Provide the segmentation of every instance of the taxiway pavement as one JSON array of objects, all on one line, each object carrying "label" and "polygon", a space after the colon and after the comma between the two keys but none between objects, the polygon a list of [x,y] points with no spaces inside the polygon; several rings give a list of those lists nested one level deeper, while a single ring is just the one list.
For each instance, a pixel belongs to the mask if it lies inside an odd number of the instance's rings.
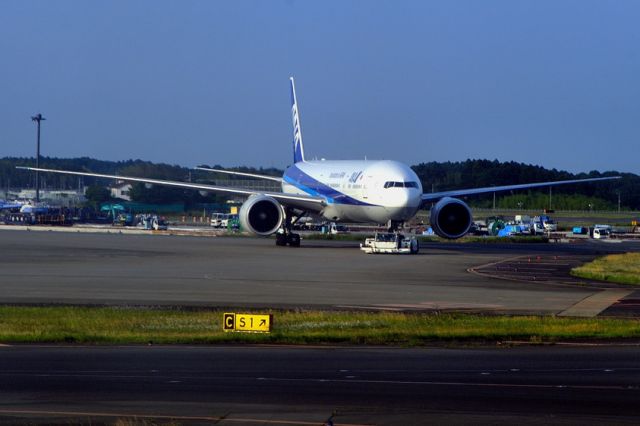
[{"label": "taxiway pavement", "polygon": [[304,241],[301,248],[276,247],[272,240],[253,238],[212,238],[177,236],[100,234],[64,232],[0,231],[0,303],[65,304],[110,304],[288,308],[297,307],[420,310],[457,310],[552,314],[560,313],[599,290],[558,284],[550,280],[543,282],[527,282],[496,279],[469,273],[469,268],[531,253],[592,255],[596,253],[623,249],[619,244],[606,246],[537,244],[518,245],[458,244],[432,244],[424,246],[418,256],[365,255],[357,247],[357,242]]}]

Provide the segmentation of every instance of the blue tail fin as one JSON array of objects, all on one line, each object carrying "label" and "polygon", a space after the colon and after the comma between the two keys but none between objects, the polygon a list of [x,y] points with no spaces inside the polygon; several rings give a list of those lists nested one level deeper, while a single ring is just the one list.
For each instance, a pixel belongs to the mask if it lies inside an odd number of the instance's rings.
[{"label": "blue tail fin", "polygon": [[304,152],[300,122],[300,118],[296,96],[294,78],[290,76],[292,112],[293,136],[293,143],[294,163],[301,162],[305,161],[304,156]]}]

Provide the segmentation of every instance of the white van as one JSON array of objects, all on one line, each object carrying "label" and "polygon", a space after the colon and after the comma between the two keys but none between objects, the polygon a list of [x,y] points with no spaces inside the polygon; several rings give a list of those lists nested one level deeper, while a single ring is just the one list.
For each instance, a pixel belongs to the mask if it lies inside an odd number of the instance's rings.
[{"label": "white van", "polygon": [[610,236],[612,228],[610,225],[595,225],[595,226],[592,232],[592,237],[595,239],[603,239],[610,238]]},{"label": "white van", "polygon": [[219,228],[223,227],[223,220],[225,224],[227,221],[228,223],[229,214],[225,213],[221,213],[215,212],[211,214],[211,220],[210,225],[215,228]]}]

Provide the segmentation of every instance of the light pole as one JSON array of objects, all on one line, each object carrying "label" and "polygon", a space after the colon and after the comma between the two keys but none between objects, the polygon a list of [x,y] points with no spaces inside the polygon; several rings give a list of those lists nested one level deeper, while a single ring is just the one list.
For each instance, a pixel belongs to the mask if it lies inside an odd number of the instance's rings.
[{"label": "light pole", "polygon": [[621,195],[620,191],[617,191],[618,199],[618,213],[620,213],[621,209]]},{"label": "light pole", "polygon": [[[36,168],[40,167],[39,161],[40,159],[40,136],[41,130],[40,132],[41,121],[46,119],[39,113],[35,116],[30,117],[33,121],[37,122],[37,145],[36,164]],[[39,193],[40,186],[39,183],[39,173],[40,172],[36,171],[36,202],[40,202]]]}]

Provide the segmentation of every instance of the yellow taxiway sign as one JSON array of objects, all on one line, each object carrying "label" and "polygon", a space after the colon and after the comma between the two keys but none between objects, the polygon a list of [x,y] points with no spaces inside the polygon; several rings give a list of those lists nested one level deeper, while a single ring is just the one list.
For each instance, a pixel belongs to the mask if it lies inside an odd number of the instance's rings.
[{"label": "yellow taxiway sign", "polygon": [[255,314],[233,313],[223,313],[223,330],[226,332],[236,331],[234,332],[251,332],[270,333],[273,321],[272,315],[268,314]]}]

